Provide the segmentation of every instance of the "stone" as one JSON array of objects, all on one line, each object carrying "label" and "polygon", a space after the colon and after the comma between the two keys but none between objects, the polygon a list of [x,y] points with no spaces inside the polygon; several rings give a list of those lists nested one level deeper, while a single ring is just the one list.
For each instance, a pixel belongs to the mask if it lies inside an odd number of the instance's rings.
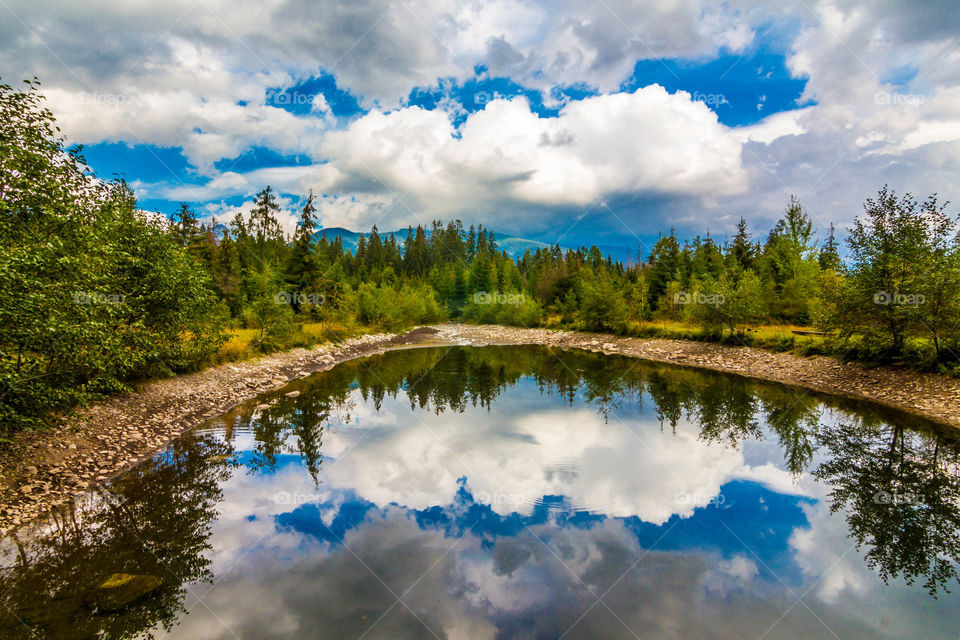
[{"label": "stone", "polygon": [[270,408],[270,404],[258,404],[255,409],[258,411],[262,411]]},{"label": "stone", "polygon": [[119,610],[157,590],[163,583],[161,579],[153,575],[141,574],[113,573],[86,598],[87,605],[97,610],[110,612]]},{"label": "stone", "polygon": [[289,398],[295,398],[299,396],[300,395],[300,391],[292,391],[285,394],[285,396]]}]

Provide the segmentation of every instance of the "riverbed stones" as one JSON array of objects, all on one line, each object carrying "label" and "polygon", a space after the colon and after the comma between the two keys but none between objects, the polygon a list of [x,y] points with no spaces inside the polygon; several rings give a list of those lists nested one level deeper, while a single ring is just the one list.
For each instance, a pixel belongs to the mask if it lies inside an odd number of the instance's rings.
[{"label": "riverbed stones", "polygon": [[98,611],[112,612],[121,610],[140,599],[157,590],[164,583],[159,577],[145,574],[114,573],[96,587],[86,599],[86,604]]},{"label": "riverbed stones", "polygon": [[[193,427],[268,389],[277,387],[348,358],[365,355],[398,338],[388,333],[347,340],[337,345],[327,345],[320,351],[300,349],[266,356],[256,361],[213,367],[199,373],[144,383],[136,393],[115,396],[81,412],[61,426],[41,433],[24,432],[15,436],[14,443],[0,450],[0,509],[0,536],[88,489],[92,484],[107,480],[164,447],[173,438]],[[26,467],[37,467],[36,474],[27,473]]]}]

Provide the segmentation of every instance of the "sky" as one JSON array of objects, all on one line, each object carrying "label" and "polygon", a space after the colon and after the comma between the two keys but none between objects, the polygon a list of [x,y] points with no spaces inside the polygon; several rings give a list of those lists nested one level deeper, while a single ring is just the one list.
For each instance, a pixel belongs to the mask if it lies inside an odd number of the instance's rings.
[{"label": "sky", "polygon": [[726,238],[742,215],[757,235],[765,234],[795,193],[823,236],[831,221],[843,230],[862,210],[863,202],[885,184],[898,191],[960,202],[960,13],[954,0],[848,2],[844,0],[753,1],[499,0],[472,2],[353,0],[241,0],[52,2],[48,0],[0,0],[0,80],[11,85],[36,75],[69,143],[83,144],[87,161],[101,178],[124,177],[134,188],[142,208],[170,215],[181,201],[222,222],[249,209],[251,198],[267,184],[280,194],[285,229],[292,232],[299,207],[310,190],[316,195],[323,226],[389,230],[454,217],[504,233],[562,245],[646,243],[661,230]]}]

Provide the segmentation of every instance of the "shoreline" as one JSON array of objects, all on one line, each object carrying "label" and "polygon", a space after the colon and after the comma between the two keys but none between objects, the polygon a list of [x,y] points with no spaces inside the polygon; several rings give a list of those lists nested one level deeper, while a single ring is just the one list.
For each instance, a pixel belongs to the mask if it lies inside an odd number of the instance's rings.
[{"label": "shoreline", "polygon": [[372,334],[329,345],[272,354],[254,360],[211,367],[195,373],[146,382],[137,391],[115,396],[82,410],[64,424],[48,431],[15,433],[12,444],[0,451],[0,537],[110,480],[150,456],[187,431],[249,399],[345,361],[393,349],[429,346],[473,346],[530,344],[595,351],[733,374],[885,406],[947,427],[960,428],[960,379],[890,367],[867,369],[826,356],[805,357],[748,347],[655,338],[631,338],[612,335],[486,325],[447,324],[418,328],[403,334]]},{"label": "shoreline", "polygon": [[661,338],[639,338],[584,332],[518,328],[495,325],[446,325],[434,325],[440,338],[474,346],[534,344],[564,348],[576,348],[725,373],[809,390],[815,392],[878,405],[951,429],[960,429],[960,378],[884,365],[868,368],[856,363],[846,364],[830,356],[801,356],[786,352],[775,352],[760,348]]}]

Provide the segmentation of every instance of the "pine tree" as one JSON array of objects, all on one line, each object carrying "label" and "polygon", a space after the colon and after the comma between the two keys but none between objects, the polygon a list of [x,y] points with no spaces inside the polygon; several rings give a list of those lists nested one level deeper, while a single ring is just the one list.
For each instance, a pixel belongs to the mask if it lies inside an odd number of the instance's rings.
[{"label": "pine tree", "polygon": [[271,186],[267,187],[257,194],[249,219],[248,230],[253,240],[257,262],[255,269],[260,273],[265,273],[278,264],[285,244],[282,228],[277,217],[281,210],[272,191]]},{"label": "pine tree", "polygon": [[310,191],[299,218],[292,246],[287,261],[285,273],[285,281],[290,284],[293,295],[291,301],[295,312],[300,312],[302,296],[315,285],[318,277],[318,254],[315,248],[316,219],[313,193]]},{"label": "pine tree", "polygon": [[835,232],[834,223],[829,224],[829,234],[826,242],[819,252],[818,261],[822,271],[831,270],[836,272],[840,272],[842,268],[842,261],[839,254],[838,247],[835,237]]},{"label": "pine tree", "polygon": [[239,315],[242,306],[241,293],[242,271],[236,244],[227,230],[224,230],[222,234],[213,268],[213,279],[218,292],[230,309],[233,315]]},{"label": "pine tree", "polygon": [[173,218],[172,225],[174,236],[181,247],[188,247],[194,242],[199,232],[198,227],[198,220],[196,215],[186,202],[180,202],[178,211],[171,217]]},{"label": "pine tree", "polygon": [[737,232],[732,241],[730,246],[729,253],[733,261],[742,270],[753,269],[756,254],[755,247],[751,242],[747,227],[747,221],[741,216],[737,228]]},{"label": "pine tree", "polygon": [[679,281],[681,274],[681,260],[679,244],[672,228],[668,236],[660,236],[652,249],[647,261],[650,266],[649,296],[652,301],[659,301],[666,291],[668,284],[672,281]]}]

